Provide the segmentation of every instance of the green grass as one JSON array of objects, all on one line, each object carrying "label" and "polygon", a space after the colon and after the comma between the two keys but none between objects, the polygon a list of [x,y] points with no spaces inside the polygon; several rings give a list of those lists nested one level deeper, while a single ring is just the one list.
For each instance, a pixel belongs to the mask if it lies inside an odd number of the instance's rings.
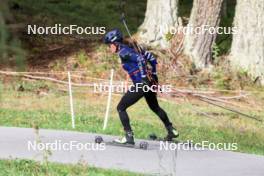
[{"label": "green grass", "polygon": [[68,176],[78,176],[76,175],[83,176],[135,176],[139,176],[139,174],[115,170],[107,170],[90,167],[84,164],[80,163],[76,165],[64,165],[55,163],[51,163],[47,162],[41,163],[29,160],[0,160],[0,175],[17,176],[17,175],[22,176],[29,176],[27,175],[36,176],[53,176],[57,175]]},{"label": "green grass", "polygon": [[[222,142],[226,143],[230,143],[234,142],[238,143],[238,151],[250,153],[264,154],[264,132],[263,124],[234,114],[200,102],[194,105],[184,102],[177,104],[170,102],[161,101],[161,106],[167,111],[169,116],[180,132],[181,134],[180,139],[185,140],[192,140],[195,142],[208,141],[216,143]],[[71,119],[69,109],[69,99],[67,93],[57,91],[58,87],[51,84],[36,82],[32,83],[28,82],[23,83],[25,91],[19,92],[14,89],[21,83],[17,80],[15,85],[10,84],[6,85],[2,85],[0,108],[0,126],[35,127],[37,126],[41,128],[54,129],[72,130],[71,125]],[[74,104],[76,116],[76,131],[103,133],[117,135],[123,135],[123,130],[115,107],[122,96],[113,96],[108,127],[106,131],[102,130],[104,116],[107,99],[107,95],[99,95],[87,93],[77,93],[81,90],[74,88]],[[143,99],[127,110],[131,118],[131,123],[137,138],[148,138],[149,134],[154,132],[161,136],[165,136],[166,132],[162,124],[156,115],[148,109]],[[259,92],[252,96],[257,102],[254,108],[259,108],[254,111],[247,111],[252,115],[264,116],[264,112],[261,108],[261,102],[263,102],[263,95]],[[49,91],[47,95],[37,95],[38,90],[44,87],[48,87]],[[211,119],[201,115],[196,111],[209,113],[217,119]],[[243,111],[246,112],[245,108]]]}]

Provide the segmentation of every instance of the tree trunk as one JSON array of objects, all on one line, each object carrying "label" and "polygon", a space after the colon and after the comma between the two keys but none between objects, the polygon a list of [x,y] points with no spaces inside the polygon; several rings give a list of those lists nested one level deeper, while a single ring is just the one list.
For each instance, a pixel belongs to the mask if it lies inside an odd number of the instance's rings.
[{"label": "tree trunk", "polygon": [[234,26],[237,27],[237,33],[233,35],[233,41],[231,51],[230,59],[232,66],[238,69],[242,69],[250,74],[254,78],[260,77],[261,82],[264,86],[264,16],[264,0],[237,0],[236,12],[234,22]]},{"label": "tree trunk", "polygon": [[141,40],[142,41],[150,45],[155,46],[159,46],[163,48],[167,48],[169,46],[169,42],[166,39],[166,34],[168,34],[171,27],[175,27],[175,28],[179,25],[177,24],[178,12],[178,1],[180,0],[148,0],[147,5],[147,7],[143,24],[140,26],[139,31],[139,36]]},{"label": "tree trunk", "polygon": [[[221,14],[221,9],[223,0],[194,0],[194,2],[188,27],[188,31],[194,31],[186,34],[184,44],[184,49],[185,53],[191,58],[196,67],[201,69],[207,67],[211,65],[212,59],[212,46],[216,39],[217,33],[213,30],[219,26]],[[200,28],[209,29],[203,32],[194,32]]]}]

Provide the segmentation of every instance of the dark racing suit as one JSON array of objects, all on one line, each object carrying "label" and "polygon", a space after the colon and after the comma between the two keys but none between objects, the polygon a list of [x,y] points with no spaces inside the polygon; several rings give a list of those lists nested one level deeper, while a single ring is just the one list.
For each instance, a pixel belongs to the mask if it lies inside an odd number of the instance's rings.
[{"label": "dark racing suit", "polygon": [[121,59],[122,65],[125,71],[128,73],[134,84],[130,90],[123,96],[117,107],[118,113],[123,126],[125,131],[129,132],[132,131],[128,115],[126,111],[127,108],[134,104],[140,99],[144,97],[149,107],[161,120],[166,128],[173,126],[169,119],[165,111],[159,106],[157,98],[157,93],[152,91],[145,92],[142,88],[136,88],[135,86],[140,83],[147,84],[151,86],[150,80],[148,79],[147,64],[149,63],[151,66],[151,75],[157,79],[156,72],[156,66],[157,62],[155,57],[149,52],[143,50],[140,54],[136,52],[133,48],[131,48],[126,45],[120,44],[119,47],[119,56]]}]

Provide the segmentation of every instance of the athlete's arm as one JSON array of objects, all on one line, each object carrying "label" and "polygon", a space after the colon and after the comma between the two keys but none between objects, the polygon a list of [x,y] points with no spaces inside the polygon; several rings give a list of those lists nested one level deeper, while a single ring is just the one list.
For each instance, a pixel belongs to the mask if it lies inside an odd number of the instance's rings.
[{"label": "athlete's arm", "polygon": [[148,51],[142,50],[142,53],[144,57],[148,62],[148,64],[149,62],[152,68],[152,70],[151,70],[153,75],[157,75],[157,71],[156,67],[157,63],[157,59],[154,57],[152,53]]},{"label": "athlete's arm", "polygon": [[146,65],[144,61],[144,57],[143,59],[141,56],[139,56],[135,59],[137,60],[137,64],[141,74],[141,77],[144,78],[146,77]]}]

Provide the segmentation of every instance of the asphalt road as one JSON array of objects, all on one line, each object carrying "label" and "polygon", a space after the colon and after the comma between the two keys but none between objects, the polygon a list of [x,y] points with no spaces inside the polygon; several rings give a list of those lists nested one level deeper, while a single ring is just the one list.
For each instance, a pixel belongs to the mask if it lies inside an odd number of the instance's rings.
[{"label": "asphalt road", "polygon": [[[37,131],[33,129],[27,128],[0,127],[0,159],[13,159],[17,158],[24,159],[31,159],[39,161],[44,160],[48,158],[49,161],[63,163],[72,163],[74,164],[79,162],[86,163],[91,166],[123,170],[153,175],[166,175],[189,176],[250,176],[264,176],[264,157],[260,156],[227,151],[197,150],[190,150],[189,145],[184,145],[186,150],[160,150],[160,142],[149,141],[149,149],[145,150],[113,146],[101,144],[96,146],[94,139],[97,134],[74,132],[70,131],[52,130],[42,130]],[[104,141],[113,141],[114,136],[103,135]],[[49,145],[51,153],[43,149],[45,145]],[[171,149],[175,149],[175,145],[171,145]],[[33,142],[38,141],[38,143]]]}]

